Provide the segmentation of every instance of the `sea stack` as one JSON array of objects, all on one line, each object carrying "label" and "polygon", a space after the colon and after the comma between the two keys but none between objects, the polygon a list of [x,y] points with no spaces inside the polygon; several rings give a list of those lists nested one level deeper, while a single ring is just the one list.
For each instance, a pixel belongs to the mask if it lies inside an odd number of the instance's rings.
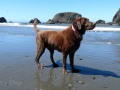
[{"label": "sea stack", "polygon": [[82,15],[78,13],[72,12],[62,12],[64,13],[59,13],[54,16],[53,19],[50,19],[45,23],[50,24],[63,23],[67,23],[68,24],[73,22],[76,18],[81,17],[82,17]]}]

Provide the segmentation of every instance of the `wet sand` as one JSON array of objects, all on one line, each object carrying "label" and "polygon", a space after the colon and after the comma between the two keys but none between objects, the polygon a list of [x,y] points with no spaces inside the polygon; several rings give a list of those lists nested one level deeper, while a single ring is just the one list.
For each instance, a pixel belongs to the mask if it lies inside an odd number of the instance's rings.
[{"label": "wet sand", "polygon": [[[107,43],[90,42],[86,41],[86,36],[82,42],[80,49],[76,52],[75,57],[75,67],[81,70],[81,72],[79,73],[71,73],[70,69],[69,60],[68,58],[67,63],[67,67],[69,74],[67,75],[63,75],[62,72],[62,56],[60,52],[55,51],[54,58],[57,63],[60,67],[56,68],[52,68],[52,64],[49,57],[49,51],[48,53],[47,49],[41,58],[41,62],[45,64],[45,68],[42,70],[37,69],[36,64],[34,60],[36,53],[36,49],[35,36],[26,36],[12,35],[0,34],[0,90],[119,90],[120,84],[120,46],[115,44]],[[114,41],[114,36],[113,39]]]}]

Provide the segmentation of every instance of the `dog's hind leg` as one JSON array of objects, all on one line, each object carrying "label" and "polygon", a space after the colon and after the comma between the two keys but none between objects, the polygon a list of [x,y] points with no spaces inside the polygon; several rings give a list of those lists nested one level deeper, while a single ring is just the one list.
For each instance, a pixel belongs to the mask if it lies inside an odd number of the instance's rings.
[{"label": "dog's hind leg", "polygon": [[53,64],[54,69],[55,68],[60,66],[59,65],[55,63],[53,56],[54,52],[54,50],[48,49],[50,52],[50,57],[51,61]]},{"label": "dog's hind leg", "polygon": [[38,43],[37,46],[38,44],[37,49],[37,54],[35,60],[38,66],[38,68],[41,68],[42,69],[43,67],[44,66],[39,63],[40,56],[41,57],[45,50],[45,48],[44,43],[41,42],[40,46]]}]

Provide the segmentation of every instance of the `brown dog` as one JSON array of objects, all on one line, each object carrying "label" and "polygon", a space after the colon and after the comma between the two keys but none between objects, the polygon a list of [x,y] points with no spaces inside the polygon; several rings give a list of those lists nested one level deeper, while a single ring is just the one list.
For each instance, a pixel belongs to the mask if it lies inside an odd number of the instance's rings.
[{"label": "brown dog", "polygon": [[44,53],[46,47],[50,52],[50,58],[53,64],[53,67],[57,67],[59,66],[55,63],[53,58],[54,50],[59,50],[57,51],[62,52],[63,60],[63,73],[66,74],[67,74],[66,65],[66,60],[68,55],[69,55],[70,61],[70,65],[72,69],[72,72],[79,72],[79,70],[74,68],[74,55],[77,50],[78,49],[83,38],[84,33],[85,35],[86,30],[90,30],[94,29],[95,25],[94,23],[93,25],[93,23],[88,20],[90,19],[85,18],[81,17],[83,18],[77,18],[69,27],[65,29],[60,31],[56,31],[48,30],[42,31],[38,30],[37,26],[36,28],[37,22],[37,20],[34,21],[34,28],[37,33],[36,41],[37,45],[37,53],[35,61],[36,61],[36,62],[39,66],[40,67],[43,65],[39,64],[39,60],[42,54]]}]

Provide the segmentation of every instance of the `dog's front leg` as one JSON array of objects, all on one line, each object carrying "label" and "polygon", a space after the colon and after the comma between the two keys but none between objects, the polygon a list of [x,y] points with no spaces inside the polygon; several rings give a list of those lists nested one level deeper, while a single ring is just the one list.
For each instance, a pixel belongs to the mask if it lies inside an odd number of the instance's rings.
[{"label": "dog's front leg", "polygon": [[49,48],[50,54],[50,58],[53,64],[53,68],[59,67],[59,65],[55,63],[53,56],[54,52],[54,50],[50,50]]},{"label": "dog's front leg", "polygon": [[70,61],[70,65],[72,69],[72,72],[75,73],[79,72],[79,70],[75,68],[74,67],[74,53],[70,53],[69,55]]},{"label": "dog's front leg", "polygon": [[63,74],[67,74],[68,73],[66,68],[66,64],[67,56],[68,54],[63,53]]}]

